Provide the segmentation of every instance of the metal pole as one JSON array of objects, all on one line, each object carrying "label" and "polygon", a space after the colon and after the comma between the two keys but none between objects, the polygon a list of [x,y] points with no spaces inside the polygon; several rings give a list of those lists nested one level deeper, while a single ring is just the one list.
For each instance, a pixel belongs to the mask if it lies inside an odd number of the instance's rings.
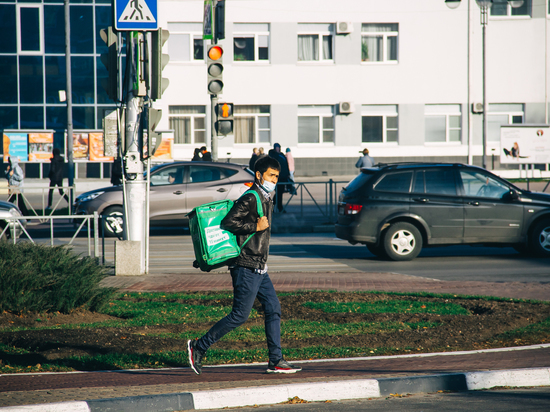
[{"label": "metal pole", "polygon": [[71,64],[70,37],[70,7],[69,0],[64,0],[65,35],[66,74],[66,90],[67,112],[67,153],[66,154],[68,162],[68,184],[70,188],[69,191],[69,211],[71,208],[74,195],[73,191],[74,183],[74,172],[73,149],[73,129],[72,106],[72,87]]},{"label": "metal pole", "polygon": [[486,93],[486,31],[488,10],[489,6],[483,5],[485,6],[481,6],[482,42],[482,69],[483,105],[483,137],[482,142],[483,146],[482,163],[482,167],[486,170],[486,149],[488,129],[488,122],[487,113],[488,107]]},{"label": "metal pole", "polygon": [[218,161],[218,142],[216,128],[216,124],[217,118],[215,109],[218,102],[218,98],[217,95],[211,95],[211,153],[213,161]]},{"label": "metal pole", "polygon": [[124,213],[124,240],[141,241],[141,273],[145,273],[145,229],[144,224],[146,183],[143,177],[143,165],[140,154],[140,117],[143,110],[143,100],[134,93],[134,83],[137,79],[138,53],[138,44],[141,34],[137,32],[127,32],[127,61],[130,65],[127,86],[126,134],[126,154],[124,159],[126,182],[125,187],[126,191]]}]

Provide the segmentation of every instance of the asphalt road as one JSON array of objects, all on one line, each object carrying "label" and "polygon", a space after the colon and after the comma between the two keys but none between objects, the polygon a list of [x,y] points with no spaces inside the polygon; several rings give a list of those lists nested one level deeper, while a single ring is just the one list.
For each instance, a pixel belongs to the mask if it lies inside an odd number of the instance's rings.
[{"label": "asphalt road", "polygon": [[477,411],[490,412],[539,412],[548,410],[550,403],[550,387],[541,387],[539,388],[513,389],[504,389],[450,393],[420,394],[369,399],[338,401],[327,403],[288,404],[242,408],[233,408],[239,412],[324,412],[354,412],[358,411],[381,412],[397,411],[420,412],[437,412],[442,411],[465,412]]}]

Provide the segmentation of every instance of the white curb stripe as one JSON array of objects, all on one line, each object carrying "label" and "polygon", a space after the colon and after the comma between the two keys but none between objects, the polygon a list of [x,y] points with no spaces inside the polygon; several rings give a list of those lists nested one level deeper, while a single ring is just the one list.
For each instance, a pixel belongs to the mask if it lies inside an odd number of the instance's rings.
[{"label": "white curb stripe", "polygon": [[468,390],[473,390],[488,389],[493,387],[502,386],[524,387],[527,386],[545,386],[550,385],[550,368],[533,368],[529,369],[506,370],[498,371],[472,372],[465,373],[467,386]]},{"label": "white curb stripe", "polygon": [[4,412],[29,412],[33,411],[38,412],[89,412],[91,411],[86,401],[79,401],[77,402],[69,402],[53,403],[33,405],[19,406],[8,407],[0,408]]},{"label": "white curb stripe", "polygon": [[366,379],[364,380],[354,380],[330,382],[306,383],[287,385],[278,385],[249,388],[242,388],[213,391],[206,391],[192,392],[193,396],[195,409],[216,409],[228,407],[241,407],[245,406],[275,404],[287,401],[295,396],[308,401],[320,401],[346,399],[356,399],[374,397],[381,397],[378,381],[374,379]]}]

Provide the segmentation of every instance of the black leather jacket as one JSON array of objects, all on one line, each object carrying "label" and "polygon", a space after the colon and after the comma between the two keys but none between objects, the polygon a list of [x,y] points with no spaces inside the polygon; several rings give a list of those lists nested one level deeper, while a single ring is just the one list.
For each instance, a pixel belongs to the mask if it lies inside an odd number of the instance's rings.
[{"label": "black leather jacket", "polygon": [[247,243],[242,247],[241,254],[229,265],[236,265],[253,269],[264,269],[268,258],[271,227],[273,206],[273,200],[265,198],[260,188],[255,184],[250,188],[258,193],[262,202],[264,216],[266,216],[270,225],[267,229],[257,233],[257,222],[259,217],[258,213],[256,197],[252,194],[248,193],[240,197],[235,203],[229,212],[221,222],[221,228],[230,231],[236,235],[239,246],[242,246],[251,234],[255,233]]}]

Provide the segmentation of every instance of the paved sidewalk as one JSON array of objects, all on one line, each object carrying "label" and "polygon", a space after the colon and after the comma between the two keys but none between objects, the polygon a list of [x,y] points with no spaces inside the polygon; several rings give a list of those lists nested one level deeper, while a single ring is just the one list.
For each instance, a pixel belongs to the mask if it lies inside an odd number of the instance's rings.
[{"label": "paved sidewalk", "polygon": [[[171,411],[216,408],[283,402],[295,396],[309,400],[349,399],[387,396],[391,393],[435,392],[439,390],[468,390],[502,386],[531,386],[550,385],[550,344],[529,347],[482,351],[330,360],[301,362],[304,371],[297,374],[284,376],[265,374],[266,364],[205,367],[201,376],[197,376],[188,368],[92,372],[0,375],[0,406],[2,411],[130,411],[134,412]],[[352,273],[274,273],[270,275],[277,291],[286,291],[304,289],[407,291],[483,295],[542,300],[550,300],[550,284],[513,282],[450,282],[389,273]],[[133,277],[108,277],[101,284],[129,291],[188,291],[232,289],[228,273],[201,274],[176,274]],[[17,405],[36,405],[22,408]]]}]

